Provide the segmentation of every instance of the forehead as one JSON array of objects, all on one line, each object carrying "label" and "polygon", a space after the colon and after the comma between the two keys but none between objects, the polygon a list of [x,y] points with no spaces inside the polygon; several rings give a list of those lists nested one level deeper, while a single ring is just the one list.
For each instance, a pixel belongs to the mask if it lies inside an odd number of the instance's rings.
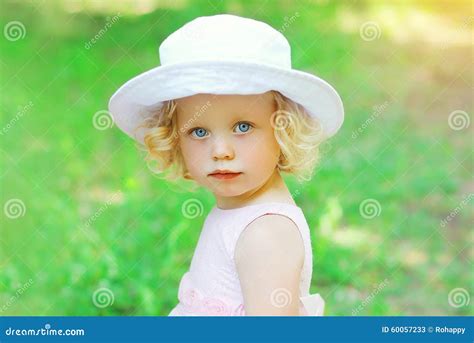
[{"label": "forehead", "polygon": [[221,119],[223,112],[227,113],[229,118],[236,115],[243,115],[247,114],[256,116],[267,113],[272,114],[275,110],[275,101],[271,92],[261,93],[263,94],[241,95],[233,95],[198,94],[174,100],[177,104],[178,116],[184,119],[188,117],[192,117],[201,114],[207,114],[203,117],[213,118],[216,115],[220,114]]}]

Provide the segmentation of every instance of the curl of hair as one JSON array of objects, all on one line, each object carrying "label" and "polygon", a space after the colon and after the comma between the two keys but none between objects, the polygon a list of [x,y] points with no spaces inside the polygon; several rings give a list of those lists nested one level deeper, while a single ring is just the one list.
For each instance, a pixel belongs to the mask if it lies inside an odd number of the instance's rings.
[{"label": "curl of hair", "polygon": [[139,148],[146,153],[145,160],[149,169],[154,173],[158,175],[163,175],[166,180],[173,181],[177,181],[182,178],[186,178],[186,169],[183,157],[180,150],[177,127],[177,112],[176,103],[172,100],[164,102],[160,108],[152,110],[152,115],[143,121],[140,125],[136,127],[135,132],[140,129],[145,129],[144,144],[139,144]]},{"label": "curl of hair", "polygon": [[287,98],[277,91],[272,91],[276,102],[277,108],[271,118],[274,131],[275,137],[280,146],[281,152],[278,167],[281,171],[295,175],[299,182],[308,181],[311,177],[316,166],[320,159],[320,144],[327,139],[318,120],[307,113],[304,107]]},{"label": "curl of hair", "polygon": [[[280,147],[281,151],[277,166],[280,171],[295,175],[299,182],[308,181],[311,177],[314,169],[320,158],[319,146],[326,139],[318,120],[310,116],[303,107],[276,91],[272,91],[277,109],[271,116],[271,124],[274,129],[274,135]],[[143,121],[135,130],[145,128],[144,145],[138,145],[146,153],[145,160],[150,170],[156,174],[163,175],[164,180],[177,181],[183,179],[191,179],[186,167],[179,145],[179,137],[177,123],[177,106],[175,100],[164,101],[161,107],[152,111],[152,115]]]}]

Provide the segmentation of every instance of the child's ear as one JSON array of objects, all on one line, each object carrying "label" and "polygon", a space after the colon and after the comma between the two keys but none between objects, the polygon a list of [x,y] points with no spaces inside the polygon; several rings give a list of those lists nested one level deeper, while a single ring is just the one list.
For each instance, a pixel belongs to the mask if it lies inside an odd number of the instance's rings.
[{"label": "child's ear", "polygon": [[183,177],[188,180],[192,180],[193,179],[191,175],[187,170],[186,172],[185,172]]}]

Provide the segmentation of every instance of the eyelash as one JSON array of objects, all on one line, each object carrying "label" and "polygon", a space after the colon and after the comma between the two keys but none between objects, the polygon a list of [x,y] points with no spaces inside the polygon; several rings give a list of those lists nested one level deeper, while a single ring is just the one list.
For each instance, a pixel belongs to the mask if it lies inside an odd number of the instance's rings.
[{"label": "eyelash", "polygon": [[[242,122],[238,122],[234,127],[234,128],[241,124],[247,124],[249,126],[249,130],[245,132],[240,133],[243,134],[250,132],[251,129],[255,127],[254,126],[252,123],[244,121],[240,121]],[[198,130],[199,129],[203,129],[199,127],[196,128],[191,129],[188,131],[188,135],[192,135],[194,131]],[[204,137],[195,137],[199,139],[206,137],[207,136],[202,136]]]}]

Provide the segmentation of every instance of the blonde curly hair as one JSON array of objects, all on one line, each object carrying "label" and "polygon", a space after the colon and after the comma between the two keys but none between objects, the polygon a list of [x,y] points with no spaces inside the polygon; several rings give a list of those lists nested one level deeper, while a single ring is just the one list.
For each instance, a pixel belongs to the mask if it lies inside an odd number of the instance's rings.
[{"label": "blonde curly hair", "polygon": [[[277,110],[271,115],[271,124],[274,129],[274,135],[280,147],[281,152],[277,166],[280,171],[295,175],[299,182],[309,181],[320,158],[320,144],[327,139],[318,120],[308,114],[302,106],[289,99],[277,91],[272,90]],[[190,179],[179,145],[179,137],[177,123],[177,105],[175,101],[171,100],[165,102],[161,107],[152,111],[151,115],[134,130],[145,129],[144,144],[139,144],[139,148],[146,153],[144,158],[151,171],[169,181],[177,181],[183,179]]]}]

